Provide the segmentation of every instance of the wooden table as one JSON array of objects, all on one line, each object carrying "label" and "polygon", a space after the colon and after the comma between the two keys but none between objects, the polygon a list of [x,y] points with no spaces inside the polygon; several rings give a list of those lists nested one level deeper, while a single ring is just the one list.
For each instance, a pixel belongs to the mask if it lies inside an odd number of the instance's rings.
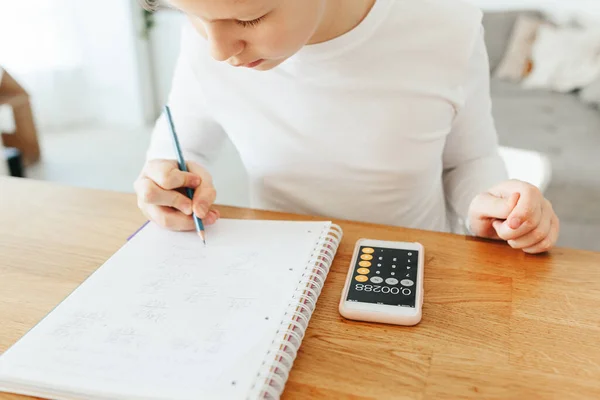
[{"label": "wooden table", "polygon": [[[344,238],[287,384],[283,399],[393,398],[428,399],[450,398],[539,399],[600,398],[600,253],[557,248],[548,255],[529,256],[500,243],[453,235],[335,220],[344,230]],[[4,351],[50,311],[123,244],[128,236],[144,222],[133,195],[75,188],[15,178],[0,178],[0,352]],[[355,241],[363,236],[387,240],[421,241],[426,250],[424,317],[416,327],[400,327],[347,321],[340,317],[337,307]],[[286,219],[310,219],[302,216],[219,207],[224,217]],[[22,396],[4,395],[1,399],[16,399]]]}]

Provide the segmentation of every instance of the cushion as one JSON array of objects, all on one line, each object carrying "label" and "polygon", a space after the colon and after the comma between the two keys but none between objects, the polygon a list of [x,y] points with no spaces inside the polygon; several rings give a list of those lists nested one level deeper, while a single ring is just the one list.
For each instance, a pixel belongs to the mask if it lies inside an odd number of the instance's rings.
[{"label": "cushion", "polygon": [[533,46],[532,53],[533,69],[530,75],[524,79],[523,84],[524,88],[539,88],[557,91],[564,93],[583,88],[596,80],[600,75],[600,30],[585,29],[566,26],[561,28],[548,25],[539,26],[537,37]]},{"label": "cushion", "polygon": [[520,15],[517,20],[511,35],[510,39],[503,57],[494,73],[497,78],[511,80],[509,81],[519,82],[530,73],[532,65],[532,59],[531,61],[533,47],[537,36],[538,29],[544,24],[544,20],[540,17],[525,15]]},{"label": "cushion", "polygon": [[540,12],[532,10],[512,11],[485,11],[483,17],[483,25],[485,33],[485,40],[490,62],[490,70],[494,71],[497,67],[502,59],[511,37],[513,29],[519,16],[523,15],[536,16],[541,16]]}]

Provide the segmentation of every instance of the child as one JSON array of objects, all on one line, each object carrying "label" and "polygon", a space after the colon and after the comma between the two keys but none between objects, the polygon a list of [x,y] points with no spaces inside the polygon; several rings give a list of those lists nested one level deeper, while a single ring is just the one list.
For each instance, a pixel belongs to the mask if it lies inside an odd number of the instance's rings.
[{"label": "child", "polygon": [[[220,217],[212,207],[216,194],[208,168],[225,136],[236,146],[249,176],[252,207],[441,231],[461,231],[453,224],[457,221],[473,235],[507,241],[514,248],[530,253],[542,253],[554,247],[559,233],[559,221],[550,204],[535,186],[509,179],[499,152],[492,114],[489,87],[489,69],[479,9],[459,0],[169,0],[169,5],[185,13],[188,21],[182,32],[181,51],[174,76],[169,102],[190,173],[179,172],[164,115],[157,122],[148,151],[148,160],[135,184],[140,208],[148,218],[171,230],[193,230],[192,210],[209,225]],[[180,193],[182,187],[196,188],[193,202]]]}]

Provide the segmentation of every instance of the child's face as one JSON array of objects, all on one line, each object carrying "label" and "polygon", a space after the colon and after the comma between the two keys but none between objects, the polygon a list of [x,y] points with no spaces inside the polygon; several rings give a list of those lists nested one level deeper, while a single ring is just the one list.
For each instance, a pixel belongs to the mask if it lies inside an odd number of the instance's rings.
[{"label": "child's face", "polygon": [[219,61],[224,61],[234,66],[240,66],[262,70],[268,70],[278,65],[309,43],[311,38],[319,26],[323,17],[326,0],[169,0],[172,5],[187,14],[199,33],[208,40],[212,57]]}]

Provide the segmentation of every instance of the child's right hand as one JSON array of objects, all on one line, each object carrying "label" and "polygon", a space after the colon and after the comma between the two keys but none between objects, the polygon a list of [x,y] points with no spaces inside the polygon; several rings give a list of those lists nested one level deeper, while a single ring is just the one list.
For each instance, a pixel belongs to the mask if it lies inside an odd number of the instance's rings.
[{"label": "child's right hand", "polygon": [[[218,211],[211,208],[216,198],[216,191],[213,185],[212,178],[206,170],[194,162],[187,162],[188,172],[180,171],[176,160],[150,160],[145,165],[134,184],[134,188],[137,194],[138,206],[146,217],[167,229],[179,231],[187,231],[195,229],[192,212],[202,219],[205,225],[210,225],[216,222],[220,216]],[[189,199],[185,193],[185,187],[194,189],[193,201]]]}]

